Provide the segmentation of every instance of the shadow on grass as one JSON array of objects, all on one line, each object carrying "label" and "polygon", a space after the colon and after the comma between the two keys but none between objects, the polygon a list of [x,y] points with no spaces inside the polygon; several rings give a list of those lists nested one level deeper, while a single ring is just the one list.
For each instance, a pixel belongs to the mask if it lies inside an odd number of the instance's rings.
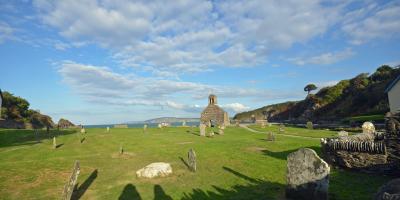
[{"label": "shadow on grass", "polygon": [[200,132],[195,131],[191,130],[187,130],[186,132],[197,136],[200,136]]},{"label": "shadow on grass", "polygon": [[81,143],[83,143],[85,141],[85,137],[81,139],[80,142]]},{"label": "shadow on grass", "polygon": [[[301,148],[297,148],[299,149],[292,149],[284,151],[276,152],[271,151],[266,149],[261,151],[264,153],[267,156],[273,157],[279,159],[286,160],[288,155],[293,152],[294,152]],[[314,150],[320,157],[321,155],[321,147],[315,146],[311,146],[309,147],[300,147],[303,148],[309,148]]]},{"label": "shadow on grass", "polygon": [[56,149],[57,149],[64,145],[64,143],[63,143],[56,145]]},{"label": "shadow on grass", "polygon": [[131,184],[127,184],[124,188],[121,194],[118,199],[121,200],[142,200],[141,196],[140,195],[135,186]]},{"label": "shadow on grass", "polygon": [[211,186],[217,191],[207,191],[199,189],[195,189],[190,193],[184,193],[182,200],[201,199],[217,200],[220,199],[228,200],[235,199],[275,199],[284,196],[284,185],[279,183],[275,183],[249,177],[228,167],[223,167],[224,170],[231,173],[236,176],[245,180],[250,183],[243,185],[235,185],[228,189],[221,188],[217,186]]},{"label": "shadow on grass", "polygon": [[188,164],[184,159],[185,158],[180,157],[179,158],[188,169],[190,170],[190,166]]},{"label": "shadow on grass", "polygon": [[160,185],[155,185],[154,188],[154,200],[173,200],[171,196],[167,195]]},{"label": "shadow on grass", "polygon": [[71,198],[71,199],[76,200],[80,199],[84,194],[97,177],[98,175],[98,171],[96,168],[90,175],[79,187],[75,189],[73,194]]},{"label": "shadow on grass", "polygon": [[76,133],[76,130],[70,129],[72,130],[51,130],[50,133],[47,133],[46,130],[37,130],[38,134],[35,133],[35,130],[7,129],[3,129],[5,130],[0,130],[0,148],[13,146],[28,145],[32,145],[37,144],[39,140],[46,139],[50,139],[54,137],[55,136],[62,135],[66,135]]}]

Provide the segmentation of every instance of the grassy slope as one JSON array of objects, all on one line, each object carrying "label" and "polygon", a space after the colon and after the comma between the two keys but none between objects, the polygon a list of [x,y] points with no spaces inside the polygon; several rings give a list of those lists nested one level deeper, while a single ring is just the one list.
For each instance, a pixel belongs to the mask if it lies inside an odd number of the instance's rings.
[{"label": "grassy slope", "polygon": [[[278,135],[275,142],[264,141],[265,135],[252,133],[240,128],[231,127],[226,129],[225,135],[212,138],[198,137],[198,129],[183,128],[149,129],[149,134],[143,134],[142,129],[112,129],[110,133],[105,133],[103,129],[89,129],[84,143],[80,144],[78,134],[68,133],[57,138],[57,142],[63,145],[56,150],[52,150],[52,140],[46,139],[35,145],[31,130],[0,130],[0,195],[2,199],[54,199],[60,197],[63,187],[70,174],[75,159],[79,159],[81,163],[81,173],[78,180],[79,184],[75,198],[88,199],[115,199],[122,197],[139,195],[143,199],[165,199],[169,196],[174,199],[274,199],[282,197],[284,193],[287,154],[301,147],[311,147],[319,152],[319,140],[292,138]],[[330,199],[370,199],[372,194],[389,178],[344,171],[332,170],[330,184]],[[135,171],[153,162],[162,161],[172,163],[174,174],[169,177],[149,180],[136,178]],[[186,159],[186,154],[189,148],[194,148],[198,157],[198,172],[194,173],[190,172],[180,158]],[[121,142],[127,154],[123,156],[117,155]],[[294,128],[295,132],[304,132],[303,130]]]}]

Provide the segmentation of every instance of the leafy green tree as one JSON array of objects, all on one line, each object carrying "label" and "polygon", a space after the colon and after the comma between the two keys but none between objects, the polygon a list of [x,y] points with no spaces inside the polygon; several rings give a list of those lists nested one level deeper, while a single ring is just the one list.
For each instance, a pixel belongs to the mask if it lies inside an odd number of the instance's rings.
[{"label": "leafy green tree", "polygon": [[318,87],[314,84],[309,84],[304,87],[304,91],[308,92],[309,95],[312,90],[316,90],[317,88]]}]

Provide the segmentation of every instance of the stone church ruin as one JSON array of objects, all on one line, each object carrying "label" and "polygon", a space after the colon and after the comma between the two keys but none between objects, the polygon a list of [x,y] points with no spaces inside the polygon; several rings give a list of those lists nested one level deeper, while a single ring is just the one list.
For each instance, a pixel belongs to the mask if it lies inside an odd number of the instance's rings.
[{"label": "stone church ruin", "polygon": [[228,113],[226,112],[221,108],[217,105],[217,96],[216,96],[212,94],[210,96],[209,94],[209,99],[208,106],[203,110],[201,114],[200,121],[203,124],[205,124],[210,127],[213,126],[225,126],[230,124],[229,120]]}]

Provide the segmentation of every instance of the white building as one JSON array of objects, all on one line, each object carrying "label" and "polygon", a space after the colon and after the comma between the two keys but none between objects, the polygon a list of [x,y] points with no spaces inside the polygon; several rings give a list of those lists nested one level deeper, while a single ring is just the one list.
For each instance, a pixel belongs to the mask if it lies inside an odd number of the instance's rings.
[{"label": "white building", "polygon": [[399,76],[386,88],[385,93],[389,94],[388,95],[389,103],[390,107],[390,111],[394,113],[399,112],[400,112],[400,76]]}]

